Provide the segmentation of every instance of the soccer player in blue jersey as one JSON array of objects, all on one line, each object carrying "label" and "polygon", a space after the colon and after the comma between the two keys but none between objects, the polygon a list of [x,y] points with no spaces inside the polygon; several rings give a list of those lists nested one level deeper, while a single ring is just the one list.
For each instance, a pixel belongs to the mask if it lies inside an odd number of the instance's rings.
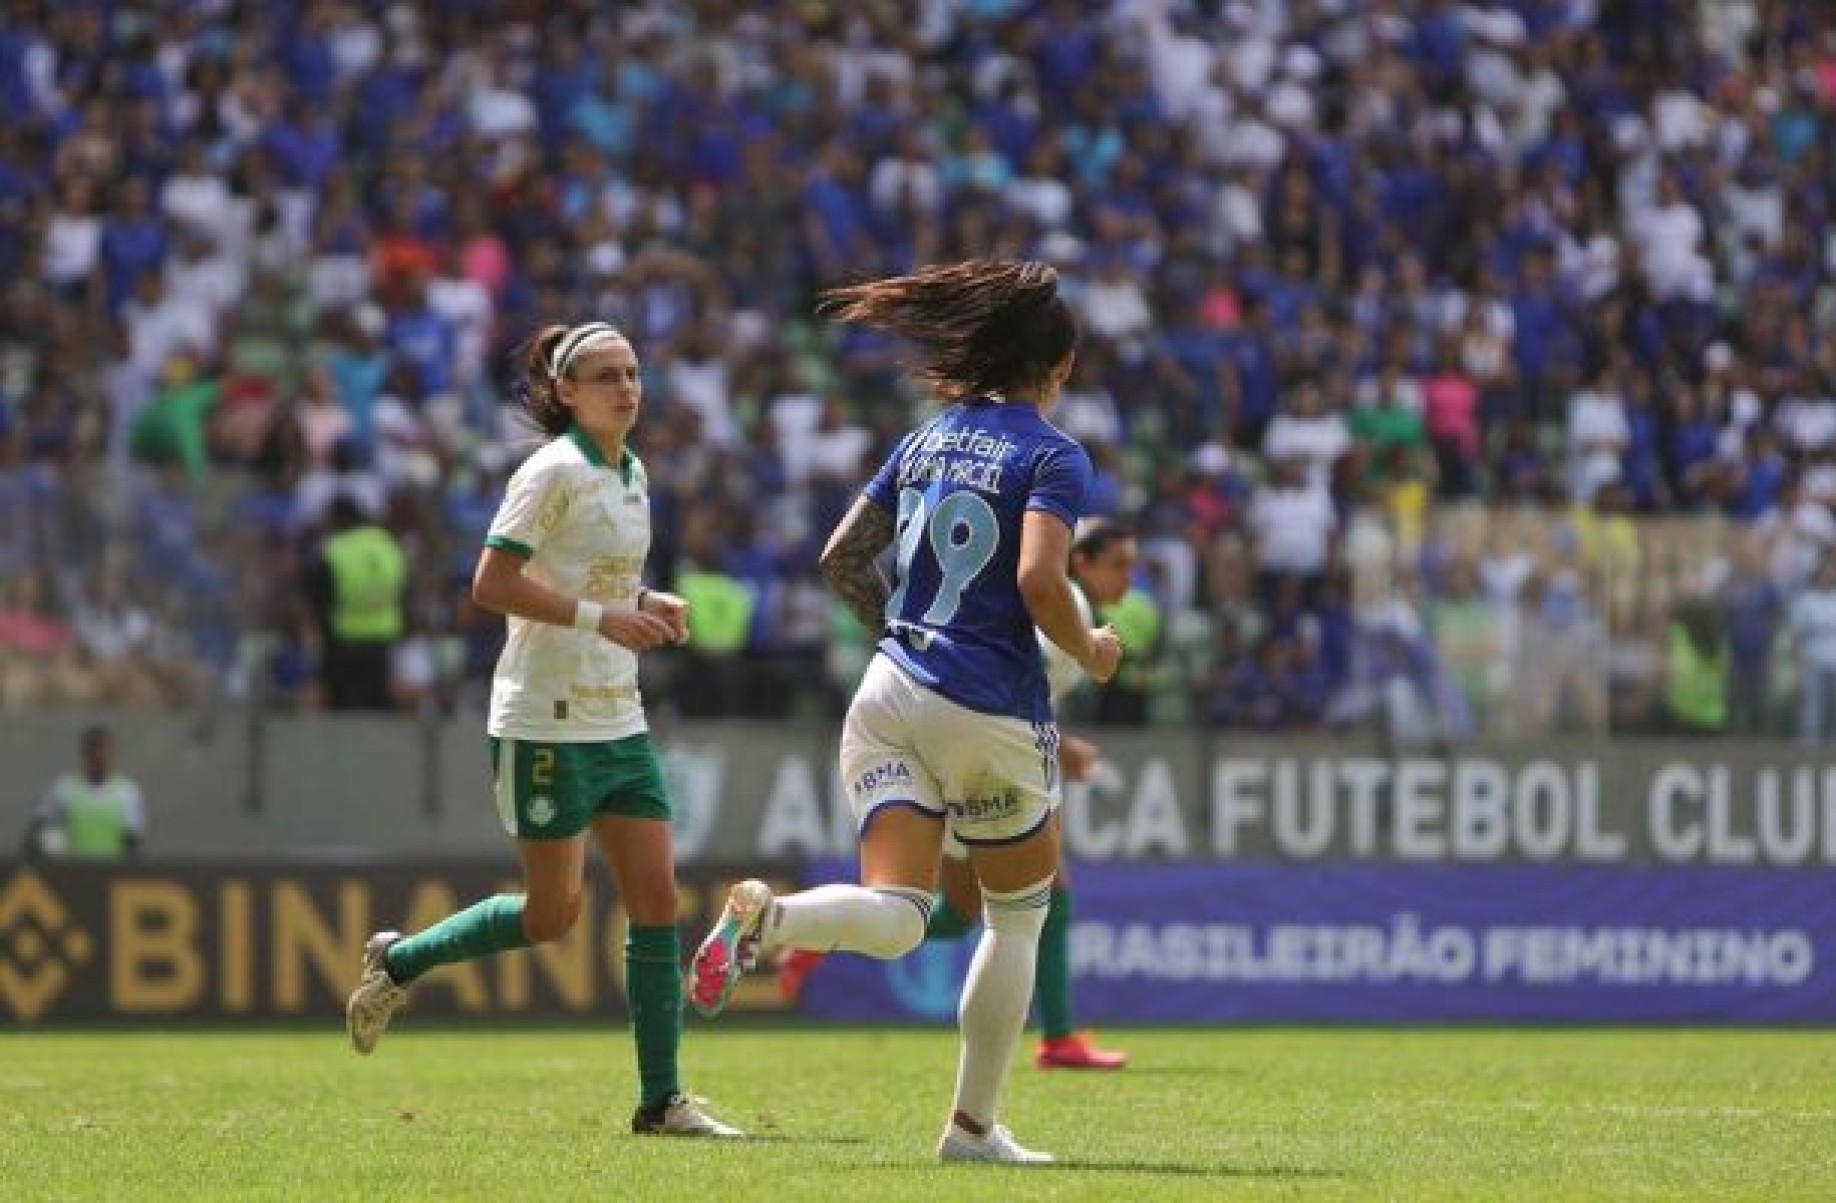
[{"label": "soccer player in blue jersey", "polygon": [[[1063,869],[1055,882],[1038,949],[1033,1000],[1041,1031],[1034,1062],[1040,1069],[1119,1070],[1127,1064],[1126,1053],[1097,1046],[1090,1034],[1073,1029],[1070,951],[1071,881]],[[1094,621],[1095,607],[1115,606],[1127,594],[1138,555],[1138,542],[1130,530],[1105,518],[1087,518],[1078,525],[1071,551],[1071,576],[1087,621]],[[927,928],[926,940],[953,940],[970,934],[981,911],[980,887],[962,844],[946,836],[937,900]],[[1059,745],[1062,780],[1073,783],[1090,780],[1098,770],[1100,750],[1087,740],[1064,734]],[[797,948],[780,959],[777,972],[778,992],[789,1001],[797,998],[808,975],[828,954]],[[1080,667],[1041,635],[1041,651],[1045,655],[1049,687],[1055,703],[1084,680]]]},{"label": "soccer player in blue jersey", "polygon": [[[690,965],[686,993],[699,1012],[717,1014],[741,973],[763,950],[844,950],[894,960],[923,940],[946,827],[965,846],[981,888],[986,927],[971,964],[960,1006],[961,1048],[953,1108],[937,1150],[948,1161],[1041,1162],[1051,1157],[1022,1147],[998,1121],[999,1102],[1032,993],[1036,949],[1060,863],[1058,738],[1036,628],[1098,682],[1113,676],[1123,650],[1113,629],[1089,626],[1067,574],[1070,544],[1092,470],[1083,449],[1045,420],[1073,364],[1077,328],[1049,265],[978,260],[832,290],[823,301],[827,315],[901,335],[925,352],[927,378],[946,405],[902,440],[836,529],[822,555],[824,575],[868,629],[884,633],[845,719],[839,765],[860,828],[862,885],[826,885],[779,898],[758,880],[740,883]],[[882,579],[874,560],[888,545],[895,547],[893,581]]]}]

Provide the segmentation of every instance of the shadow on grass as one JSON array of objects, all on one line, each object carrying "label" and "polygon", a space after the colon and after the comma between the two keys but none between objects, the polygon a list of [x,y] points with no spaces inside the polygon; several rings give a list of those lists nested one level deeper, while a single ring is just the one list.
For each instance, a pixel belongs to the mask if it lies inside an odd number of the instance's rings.
[{"label": "shadow on grass", "polygon": [[[1353,1175],[1338,1171],[1283,1164],[1199,1164],[1191,1162],[1167,1162],[1142,1159],[1063,1158],[1051,1164],[1013,1166],[1029,1175],[1068,1172],[1080,1174],[1151,1175],[1187,1178],[1212,1178],[1240,1180],[1303,1181],[1349,1180]],[[899,1161],[834,1168],[855,1172],[883,1169],[909,1173],[912,1167],[908,1162]],[[931,1163],[944,1171],[964,1170],[985,1173],[991,1168],[1002,1168],[984,1163]]]},{"label": "shadow on grass", "polygon": [[1153,1066],[1132,1066],[1125,1071],[1128,1077],[1219,1077],[1228,1076],[1237,1077],[1248,1076],[1243,1068],[1234,1066]]},{"label": "shadow on grass", "polygon": [[1309,1180],[1343,1179],[1348,1176],[1340,1172],[1287,1165],[1206,1165],[1187,1162],[1161,1162],[1139,1159],[1120,1159],[1114,1160],[1067,1158],[1045,1166],[1024,1167],[1036,1171],[1071,1171],[1079,1173],[1149,1174],[1185,1177],[1212,1177],[1232,1179]]}]

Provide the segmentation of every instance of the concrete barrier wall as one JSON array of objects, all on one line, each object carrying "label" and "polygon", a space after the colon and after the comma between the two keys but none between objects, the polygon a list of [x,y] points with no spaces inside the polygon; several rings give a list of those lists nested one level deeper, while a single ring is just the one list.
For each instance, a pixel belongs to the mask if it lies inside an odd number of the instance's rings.
[{"label": "concrete barrier wall", "polygon": [[[1515,746],[1476,744],[1442,752],[1385,749],[1367,741],[1250,739],[1183,730],[1097,733],[1105,759],[1096,781],[1068,789],[1064,820],[1067,846],[1078,859],[1121,863],[1192,860],[1298,862],[1688,864],[1811,868],[1836,865],[1836,759],[1828,749],[1751,741],[1582,740]],[[72,766],[81,727],[100,718],[115,730],[119,766],[141,783],[149,804],[149,855],[172,858],[396,858],[432,855],[502,855],[506,845],[493,808],[484,740],[475,722],[424,724],[409,719],[270,716],[232,712],[212,722],[146,715],[9,714],[0,719],[0,755],[8,769],[0,793],[0,850],[16,848],[29,813],[54,776]],[[731,723],[678,724],[659,734],[677,813],[677,844],[685,862],[793,862],[853,853],[853,820],[834,774],[834,727]]]}]

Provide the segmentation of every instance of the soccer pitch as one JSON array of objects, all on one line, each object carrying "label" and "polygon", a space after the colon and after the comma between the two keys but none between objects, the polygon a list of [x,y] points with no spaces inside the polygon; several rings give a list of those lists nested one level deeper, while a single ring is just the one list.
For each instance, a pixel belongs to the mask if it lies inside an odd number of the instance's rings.
[{"label": "soccer pitch", "polygon": [[1135,1056],[1122,1074],[1045,1074],[1017,1065],[1006,1111],[1018,1135],[1066,1162],[1032,1169],[937,1165],[932,1156],[954,1074],[954,1037],[946,1031],[780,1030],[690,1027],[683,1047],[686,1084],[757,1139],[723,1144],[630,1137],[633,1071],[627,1030],[416,1030],[411,1014],[371,1060],[351,1055],[335,1022],[322,1032],[37,1034],[0,1037],[0,1195],[8,1200],[149,1199],[911,1200],[966,1199],[1832,1199],[1836,1190],[1836,1032],[1154,1030],[1104,1033]]}]

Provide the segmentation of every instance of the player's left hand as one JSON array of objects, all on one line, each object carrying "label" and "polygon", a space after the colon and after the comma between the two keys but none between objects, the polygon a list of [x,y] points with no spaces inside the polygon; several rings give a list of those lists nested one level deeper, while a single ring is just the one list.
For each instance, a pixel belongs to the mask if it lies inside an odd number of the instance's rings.
[{"label": "player's left hand", "polygon": [[674,642],[678,644],[686,643],[688,636],[687,618],[689,605],[686,600],[675,594],[657,590],[646,590],[641,607],[643,612],[661,619],[671,627]]},{"label": "player's left hand", "polygon": [[1060,769],[1065,780],[1077,782],[1088,780],[1094,773],[1098,762],[1099,750],[1095,744],[1079,737],[1066,735],[1061,738],[1059,750]]}]

